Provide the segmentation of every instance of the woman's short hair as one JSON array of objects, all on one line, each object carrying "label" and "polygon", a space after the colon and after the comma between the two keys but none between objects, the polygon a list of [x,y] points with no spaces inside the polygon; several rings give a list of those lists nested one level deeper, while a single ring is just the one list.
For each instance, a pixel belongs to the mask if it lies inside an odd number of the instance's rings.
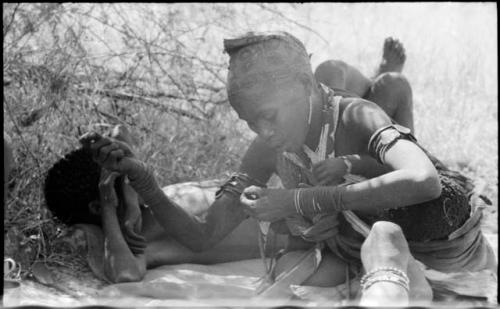
[{"label": "woman's short hair", "polygon": [[44,192],[46,204],[51,213],[61,221],[69,225],[79,223],[93,224],[100,225],[101,223],[100,217],[90,212],[89,207],[89,203],[99,199],[99,192],[98,187],[100,176],[101,167],[92,160],[91,151],[84,148],[80,148],[67,154],[50,168],[45,179]]}]

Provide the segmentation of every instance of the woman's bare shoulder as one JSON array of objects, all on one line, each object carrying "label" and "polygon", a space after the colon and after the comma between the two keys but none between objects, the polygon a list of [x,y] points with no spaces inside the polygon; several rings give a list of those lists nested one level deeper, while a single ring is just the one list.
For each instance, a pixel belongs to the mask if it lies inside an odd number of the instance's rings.
[{"label": "woman's bare shoulder", "polygon": [[391,124],[392,122],[389,116],[376,104],[370,101],[360,98],[350,98],[341,100],[340,107],[341,116],[339,119],[341,125],[349,135],[352,142],[359,142],[362,146],[366,146],[370,138],[378,129]]}]

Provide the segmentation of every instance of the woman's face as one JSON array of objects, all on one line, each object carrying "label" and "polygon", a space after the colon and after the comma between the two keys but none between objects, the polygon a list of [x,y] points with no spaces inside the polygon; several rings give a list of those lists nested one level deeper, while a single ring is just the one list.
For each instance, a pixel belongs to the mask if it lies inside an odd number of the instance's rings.
[{"label": "woman's face", "polygon": [[240,119],[245,120],[248,124],[251,130],[255,132],[270,146],[279,152],[289,151],[288,152],[298,151],[304,143],[308,131],[309,93],[303,83],[296,80],[281,86],[276,89],[262,89],[261,93],[253,95],[247,94],[235,104],[231,104],[238,114]]}]

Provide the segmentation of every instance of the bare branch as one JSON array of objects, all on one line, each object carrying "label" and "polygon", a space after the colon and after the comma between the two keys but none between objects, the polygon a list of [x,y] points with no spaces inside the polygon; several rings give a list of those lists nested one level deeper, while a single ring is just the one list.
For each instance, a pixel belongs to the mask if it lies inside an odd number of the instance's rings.
[{"label": "bare branch", "polygon": [[323,37],[323,36],[313,29],[307,26],[297,22],[294,20],[287,17],[283,14],[282,13],[271,8],[263,4],[258,3],[257,5],[264,10],[268,11],[279,16],[285,20],[298,26],[314,34],[320,38],[325,44],[329,45],[329,43],[327,39]]},{"label": "bare branch", "polygon": [[6,27],[3,30],[3,38],[5,39],[6,34],[8,33],[13,22],[15,18],[16,13],[20,5],[18,2],[14,8],[13,12],[12,12],[10,20]]}]

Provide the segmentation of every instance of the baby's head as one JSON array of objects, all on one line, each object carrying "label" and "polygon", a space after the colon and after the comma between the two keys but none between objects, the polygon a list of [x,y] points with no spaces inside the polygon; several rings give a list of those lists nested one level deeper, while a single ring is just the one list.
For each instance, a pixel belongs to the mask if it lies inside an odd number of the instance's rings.
[{"label": "baby's head", "polygon": [[101,225],[101,220],[98,210],[99,192],[98,187],[101,171],[101,167],[93,161],[92,156],[90,151],[84,148],[80,148],[69,153],[62,159],[55,163],[49,171],[45,179],[44,192],[47,206],[51,213],[61,221],[69,225],[81,223]]}]

